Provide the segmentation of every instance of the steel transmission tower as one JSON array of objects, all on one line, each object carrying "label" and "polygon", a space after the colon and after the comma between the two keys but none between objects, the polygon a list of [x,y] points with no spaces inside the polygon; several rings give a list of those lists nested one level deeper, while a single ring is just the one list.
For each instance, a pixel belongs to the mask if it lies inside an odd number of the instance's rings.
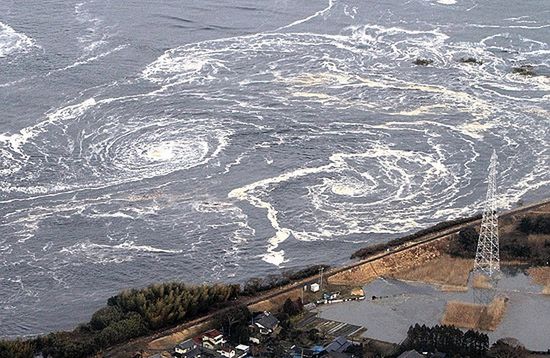
[{"label": "steel transmission tower", "polygon": [[481,273],[493,279],[500,271],[499,245],[496,189],[497,155],[494,149],[490,160],[488,182],[488,188],[482,218],[480,233],[475,259],[474,268],[474,273]]}]

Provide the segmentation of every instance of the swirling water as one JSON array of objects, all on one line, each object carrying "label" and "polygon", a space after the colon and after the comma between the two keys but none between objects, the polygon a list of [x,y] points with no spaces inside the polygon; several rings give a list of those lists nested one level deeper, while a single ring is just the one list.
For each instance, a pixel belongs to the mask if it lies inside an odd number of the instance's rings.
[{"label": "swirling water", "polygon": [[[28,335],[69,328],[84,320],[111,295],[124,288],[177,278],[191,282],[234,281],[313,263],[342,263],[358,247],[479,210],[484,197],[486,168],[493,147],[499,153],[499,195],[502,208],[547,197],[549,188],[550,4],[546,1],[488,3],[478,0],[342,1],[167,1],[160,3],[135,0],[33,1],[0,3],[0,309],[0,336]],[[539,76],[528,77],[512,73],[512,67],[531,64]],[[417,58],[432,58],[433,64],[424,68],[411,63]],[[466,56],[481,59],[482,64],[461,63]]]}]

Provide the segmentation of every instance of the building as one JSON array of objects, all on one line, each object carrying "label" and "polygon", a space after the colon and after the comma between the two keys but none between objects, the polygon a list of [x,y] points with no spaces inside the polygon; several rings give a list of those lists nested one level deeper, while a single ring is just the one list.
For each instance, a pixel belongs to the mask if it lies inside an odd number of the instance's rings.
[{"label": "building", "polygon": [[236,358],[241,358],[248,357],[250,351],[250,347],[246,345],[242,344],[240,344],[235,347],[236,354]]},{"label": "building", "polygon": [[398,356],[398,358],[424,358],[426,357],[414,350],[409,350],[411,351],[407,351]]},{"label": "building", "polygon": [[236,356],[236,352],[233,348],[226,346],[228,347],[223,347],[217,350],[217,353],[222,357],[231,358],[235,358]]},{"label": "building", "polygon": [[351,345],[352,347],[352,342],[348,341],[345,337],[340,336],[335,339],[330,343],[328,345],[324,347],[324,351],[330,353],[334,352],[338,353],[342,353],[346,351]]},{"label": "building", "polygon": [[197,358],[201,357],[200,347],[191,339],[186,340],[180,343],[174,347],[174,356],[180,358]]},{"label": "building", "polygon": [[318,283],[314,283],[310,285],[310,288],[311,292],[318,292],[320,289],[320,285]]},{"label": "building", "polygon": [[226,342],[222,333],[215,329],[213,329],[206,332],[202,335],[202,345],[203,347],[211,350],[215,350],[223,346]]},{"label": "building", "polygon": [[324,293],[323,296],[324,300],[330,301],[338,299],[340,296],[340,292],[330,292],[328,293]]},{"label": "building", "polygon": [[269,312],[263,312],[254,318],[253,322],[253,326],[258,329],[262,335],[268,335],[273,333],[277,328],[279,324],[279,320],[273,315]]}]

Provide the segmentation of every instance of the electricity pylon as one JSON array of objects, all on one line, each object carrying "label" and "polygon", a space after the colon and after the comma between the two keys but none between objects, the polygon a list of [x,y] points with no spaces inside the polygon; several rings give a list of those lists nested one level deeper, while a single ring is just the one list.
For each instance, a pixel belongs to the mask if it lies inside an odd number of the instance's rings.
[{"label": "electricity pylon", "polygon": [[496,176],[497,156],[494,150],[489,165],[488,188],[483,212],[480,232],[478,244],[476,252],[474,267],[474,273],[480,273],[485,275],[491,279],[497,278],[500,271],[499,244],[498,229],[497,203],[496,196]]}]

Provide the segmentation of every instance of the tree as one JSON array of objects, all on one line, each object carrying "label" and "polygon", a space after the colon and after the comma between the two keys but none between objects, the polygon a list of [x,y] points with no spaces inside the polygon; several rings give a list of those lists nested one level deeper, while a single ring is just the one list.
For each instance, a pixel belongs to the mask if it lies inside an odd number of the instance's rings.
[{"label": "tree", "polygon": [[237,344],[248,341],[249,337],[249,333],[248,326],[253,316],[246,305],[240,305],[218,313],[214,318],[215,325],[221,328],[224,333],[228,336],[230,342]]},{"label": "tree", "polygon": [[93,314],[90,323],[91,328],[95,330],[101,330],[108,326],[113,322],[120,321],[123,317],[123,315],[118,308],[111,306],[107,306],[100,309]]},{"label": "tree", "polygon": [[303,308],[303,306],[301,302],[301,299],[297,299],[296,301],[292,301],[291,298],[287,298],[283,305],[282,312],[286,313],[287,315],[291,317],[297,315],[302,312]]},{"label": "tree", "polygon": [[525,348],[521,346],[516,346],[514,347],[500,340],[493,344],[489,350],[487,356],[494,358],[523,358],[528,356]]}]

